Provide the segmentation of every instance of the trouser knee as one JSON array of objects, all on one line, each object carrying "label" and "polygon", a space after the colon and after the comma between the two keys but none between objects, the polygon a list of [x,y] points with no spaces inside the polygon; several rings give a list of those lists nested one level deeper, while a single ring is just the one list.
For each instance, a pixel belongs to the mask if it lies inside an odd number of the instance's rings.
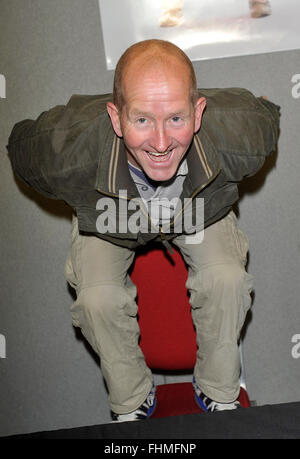
[{"label": "trouser knee", "polygon": [[100,285],[102,284],[83,288],[77,295],[77,299],[71,307],[72,320],[74,325],[81,328],[84,335],[88,340],[94,349],[101,355],[108,348],[107,343],[114,339],[114,336],[121,336],[127,333],[137,335],[139,331],[136,318],[137,314],[137,306],[134,300],[135,288],[128,289],[120,285],[111,284]]},{"label": "trouser knee", "polygon": [[123,309],[124,314],[136,314],[137,310],[136,306],[134,303],[134,297],[128,295],[128,291],[123,286],[112,284],[98,284],[100,285],[91,286],[83,288],[77,295],[77,305],[72,307],[71,310],[72,314],[76,314],[80,309],[84,315],[92,317],[96,315],[105,322],[113,322]]},{"label": "trouser knee", "polygon": [[191,304],[193,317],[197,318],[197,324],[200,330],[204,329],[212,331],[219,335],[224,327],[234,337],[239,333],[245,319],[246,314],[251,304],[251,293],[253,286],[253,278],[245,271],[243,266],[237,263],[230,263],[213,265],[193,274],[187,283],[191,293]]}]

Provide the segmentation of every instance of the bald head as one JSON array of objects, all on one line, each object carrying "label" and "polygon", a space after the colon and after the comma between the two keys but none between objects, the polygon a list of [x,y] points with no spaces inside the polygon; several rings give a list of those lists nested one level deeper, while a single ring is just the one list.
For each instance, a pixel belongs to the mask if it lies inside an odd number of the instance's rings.
[{"label": "bald head", "polygon": [[142,72],[147,72],[147,69],[155,69],[162,74],[166,71],[174,71],[176,75],[179,72],[187,73],[190,83],[190,92],[192,104],[196,101],[198,97],[196,78],[191,61],[181,49],[172,43],[166,41],[153,39],[154,40],[146,40],[135,44],[126,50],[119,60],[115,71],[114,86],[114,102],[120,111],[125,103],[124,86],[124,81],[137,77]]}]

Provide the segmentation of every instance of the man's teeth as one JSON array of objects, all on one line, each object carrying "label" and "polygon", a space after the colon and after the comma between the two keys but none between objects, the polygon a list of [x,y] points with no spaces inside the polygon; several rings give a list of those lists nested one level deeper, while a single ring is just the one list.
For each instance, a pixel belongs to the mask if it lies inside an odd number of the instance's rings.
[{"label": "man's teeth", "polygon": [[149,151],[147,152],[150,158],[152,158],[153,161],[159,162],[168,161],[171,155],[173,150],[167,150],[167,151],[159,153],[160,152],[151,152]]},{"label": "man's teeth", "polygon": [[168,151],[161,153],[154,152],[150,152],[148,153],[154,156],[163,156],[169,153],[169,151]]}]

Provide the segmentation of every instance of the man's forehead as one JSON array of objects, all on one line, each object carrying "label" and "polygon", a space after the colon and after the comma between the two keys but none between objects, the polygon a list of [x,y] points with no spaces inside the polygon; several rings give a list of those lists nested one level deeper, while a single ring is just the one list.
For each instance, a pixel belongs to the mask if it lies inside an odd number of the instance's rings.
[{"label": "man's forehead", "polygon": [[163,55],[151,56],[147,56],[139,55],[129,61],[127,66],[123,69],[123,83],[139,78],[146,78],[150,75],[158,79],[165,79],[172,75],[182,76],[183,79],[190,75],[189,69],[186,64],[179,59],[173,56],[168,56],[161,54]]},{"label": "man's forehead", "polygon": [[134,97],[142,98],[146,100],[156,99],[169,100],[171,93],[173,98],[180,99],[185,99],[190,90],[190,80],[187,74],[180,72],[174,72],[169,69],[164,69],[161,71],[151,68],[149,69],[144,69],[135,73],[125,75],[123,82],[123,95],[129,97],[129,98]]},{"label": "man's forehead", "polygon": [[143,115],[161,112],[162,113],[172,113],[177,114],[189,111],[191,99],[188,90],[175,91],[167,93],[162,93],[158,92],[148,94],[144,87],[141,91],[129,92],[124,92],[124,108],[133,115]]}]

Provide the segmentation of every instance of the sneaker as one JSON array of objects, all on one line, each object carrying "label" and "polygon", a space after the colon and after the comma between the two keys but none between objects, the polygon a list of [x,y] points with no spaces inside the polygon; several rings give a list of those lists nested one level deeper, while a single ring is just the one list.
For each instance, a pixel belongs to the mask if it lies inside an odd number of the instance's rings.
[{"label": "sneaker", "polygon": [[224,411],[229,410],[234,410],[241,407],[239,402],[235,401],[231,403],[223,403],[217,402],[211,399],[204,394],[197,385],[194,378],[193,383],[193,385],[195,393],[195,398],[196,402],[201,409],[206,412]]},{"label": "sneaker", "polygon": [[270,15],[271,13],[271,6],[269,1],[268,0],[262,1],[254,0],[250,0],[249,4],[250,4],[251,17],[254,18],[258,18]]},{"label": "sneaker", "polygon": [[150,418],[154,411],[156,405],[155,386],[153,385],[152,389],[144,402],[139,408],[129,413],[123,414],[119,414],[112,412],[112,416],[113,422],[122,422],[131,421],[142,420]]}]

